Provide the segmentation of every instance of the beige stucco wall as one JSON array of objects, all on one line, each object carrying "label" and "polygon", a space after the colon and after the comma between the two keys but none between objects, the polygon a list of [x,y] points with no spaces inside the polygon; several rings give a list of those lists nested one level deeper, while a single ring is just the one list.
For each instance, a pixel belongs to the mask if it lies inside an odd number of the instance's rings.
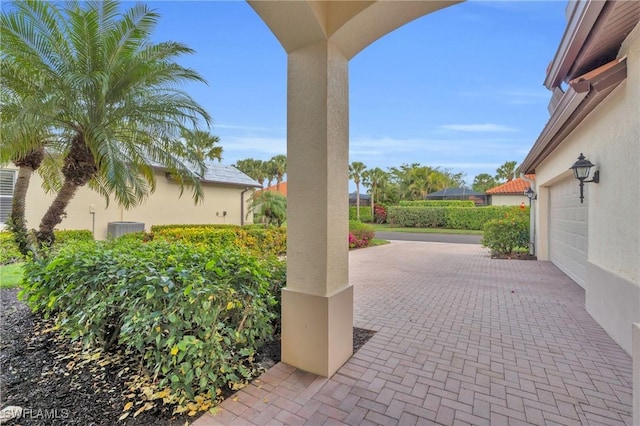
[{"label": "beige stucco wall", "polygon": [[[203,184],[204,200],[198,204],[194,203],[190,189],[186,187],[181,198],[179,185],[168,181],[162,172],[157,172],[156,177],[156,191],[141,205],[129,210],[121,209],[113,200],[107,208],[103,197],[86,187],[80,188],[67,209],[67,216],[56,229],[93,229],[93,216],[90,211],[95,211],[95,238],[106,239],[108,223],[115,221],[124,221],[143,222],[148,232],[152,225],[169,224],[241,224],[241,207],[240,196],[245,187],[207,183]],[[53,195],[45,194],[41,187],[42,181],[39,175],[34,174],[31,180],[26,202],[26,220],[29,228],[37,228],[43,215],[53,199]],[[250,189],[243,196],[245,204],[244,210],[246,215],[248,200],[254,190]],[[253,221],[250,214],[245,223]],[[4,166],[6,170],[14,166]],[[225,210],[227,216],[222,216]]]},{"label": "beige stucco wall", "polygon": [[519,194],[511,194],[513,195],[505,194],[497,194],[493,195],[490,195],[491,199],[490,204],[496,206],[515,205],[519,205],[524,202],[525,206],[529,206],[529,200],[526,196]]},{"label": "beige stucco wall", "polygon": [[588,267],[593,273],[588,274],[585,285],[587,308],[591,314],[627,352],[631,353],[631,323],[640,321],[640,205],[640,174],[638,170],[640,163],[640,44],[640,25],[638,25],[623,44],[619,56],[627,55],[627,79],[610,94],[562,143],[536,170],[536,179],[538,187],[537,218],[537,255],[540,260],[549,260],[548,231],[549,186],[571,174],[569,168],[582,152],[600,171],[600,184],[588,183],[588,231]]}]

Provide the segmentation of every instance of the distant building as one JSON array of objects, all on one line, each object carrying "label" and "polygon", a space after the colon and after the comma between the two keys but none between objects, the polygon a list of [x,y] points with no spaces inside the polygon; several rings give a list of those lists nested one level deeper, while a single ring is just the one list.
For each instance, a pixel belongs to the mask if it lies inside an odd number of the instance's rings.
[{"label": "distant building", "polygon": [[487,204],[487,196],[482,193],[474,191],[468,188],[446,188],[440,191],[428,194],[426,197],[427,200],[469,200],[473,201],[478,206]]},{"label": "distant building", "polygon": [[[524,193],[532,184],[528,181],[521,178],[517,178],[485,191],[488,196],[488,204],[497,206],[504,205],[520,205],[524,202],[528,207],[529,203],[529,198]],[[526,175],[526,179],[535,180],[535,174]]]}]

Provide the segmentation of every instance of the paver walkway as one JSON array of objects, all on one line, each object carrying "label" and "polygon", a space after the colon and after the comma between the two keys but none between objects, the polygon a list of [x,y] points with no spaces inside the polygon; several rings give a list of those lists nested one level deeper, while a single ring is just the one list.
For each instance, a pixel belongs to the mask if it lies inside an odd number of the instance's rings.
[{"label": "paver walkway", "polygon": [[206,414],[195,422],[196,426],[219,425],[403,425],[555,425],[632,425],[631,359],[584,310],[584,291],[549,262],[489,259],[486,250],[476,245],[404,242],[394,242],[388,245],[350,252],[350,278],[354,288],[354,326],[378,331],[331,379],[322,378],[279,363],[252,384],[221,404],[216,414]]}]

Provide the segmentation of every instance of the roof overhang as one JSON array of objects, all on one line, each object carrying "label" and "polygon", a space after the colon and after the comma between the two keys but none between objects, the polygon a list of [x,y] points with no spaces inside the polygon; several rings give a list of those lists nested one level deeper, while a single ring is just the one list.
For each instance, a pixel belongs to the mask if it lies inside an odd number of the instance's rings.
[{"label": "roof overhang", "polygon": [[544,82],[545,86],[551,90],[581,75],[613,60],[617,57],[619,47],[640,20],[640,1],[627,1],[581,0],[579,1],[569,1],[566,9],[567,19],[567,26],[557,51],[547,70],[547,75]]},{"label": "roof overhang", "polygon": [[602,66],[569,82],[569,89],[565,92],[546,125],[522,164],[521,171],[525,173],[535,173],[535,168],[551,154],[560,144],[588,115],[600,103],[627,77],[627,62],[625,56]]}]

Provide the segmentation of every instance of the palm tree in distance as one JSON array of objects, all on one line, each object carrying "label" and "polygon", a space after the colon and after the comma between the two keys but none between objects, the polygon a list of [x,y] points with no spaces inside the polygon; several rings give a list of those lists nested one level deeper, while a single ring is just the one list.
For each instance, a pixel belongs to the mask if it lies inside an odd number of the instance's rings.
[{"label": "palm tree in distance", "polygon": [[64,137],[62,186],[42,219],[37,235],[40,244],[52,244],[53,230],[63,219],[65,210],[78,188],[90,184],[108,199],[112,195],[125,209],[137,205],[156,187],[152,163],[166,167],[183,191],[185,185],[191,186],[196,203],[203,195],[198,178],[204,171],[204,162],[184,149],[179,135],[185,128],[198,126],[200,119],[209,124],[210,118],[206,111],[179,87],[188,82],[206,82],[199,74],[174,62],[179,56],[194,53],[188,46],[174,42],[152,43],[150,37],[158,22],[159,15],[144,4],[138,3],[121,14],[119,2],[114,1],[57,3],[33,1],[17,1],[2,17],[3,60],[34,71],[43,80],[46,90],[41,101],[26,105],[25,116],[48,120],[49,126]]},{"label": "palm tree in distance", "polygon": [[186,158],[193,157],[200,161],[204,162],[208,160],[216,160],[221,161],[222,157],[223,149],[221,146],[216,146],[220,141],[219,137],[214,135],[207,131],[197,129],[191,130],[186,128],[181,130],[181,136],[184,141],[184,147],[185,151],[182,155]]},{"label": "palm tree in distance", "polygon": [[496,170],[496,180],[503,182],[508,182],[514,179],[516,174],[516,170],[517,162],[515,161],[507,161],[501,166]]},{"label": "palm tree in distance", "polygon": [[376,193],[377,193],[378,189],[384,182],[386,178],[386,174],[381,168],[375,167],[377,168],[365,170],[362,174],[362,179],[364,184],[370,186],[371,200],[371,212],[372,216],[374,218]]},{"label": "palm tree in distance", "polygon": [[273,165],[273,170],[276,175],[276,190],[278,193],[280,188],[280,184],[284,178],[282,177],[286,174],[287,164],[287,155],[277,155],[270,160]]},{"label": "palm tree in distance", "polygon": [[349,178],[353,180],[356,185],[356,217],[359,222],[360,219],[360,186],[362,175],[366,168],[365,164],[361,162],[352,162],[349,166]]}]

